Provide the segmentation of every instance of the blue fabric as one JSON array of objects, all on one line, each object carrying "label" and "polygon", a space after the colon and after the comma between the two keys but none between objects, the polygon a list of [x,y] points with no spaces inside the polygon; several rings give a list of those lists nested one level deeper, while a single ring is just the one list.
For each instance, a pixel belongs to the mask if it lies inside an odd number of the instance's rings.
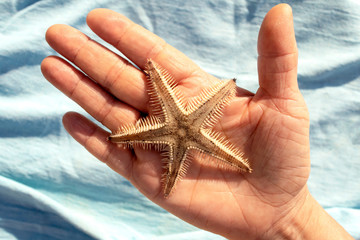
[{"label": "blue fabric", "polygon": [[[109,8],[121,13],[159,35],[186,54],[207,71],[221,78],[237,77],[240,86],[253,91],[257,90],[257,35],[262,20],[266,13],[278,1],[192,1],[186,4],[181,0],[168,1],[144,0],[125,1],[109,0],[86,1],[32,0],[1,0],[0,5],[0,239],[223,239],[218,236],[192,227],[151,203],[139,194],[129,183],[92,157],[66,133],[61,124],[61,116],[68,110],[84,112],[47,82],[40,73],[40,62],[47,55],[54,54],[43,38],[46,29],[54,23],[64,23],[74,26],[100,41],[85,24],[86,14],[92,9],[100,7]],[[355,0],[334,1],[320,0],[315,3],[308,1],[291,1],[299,50],[299,85],[309,108],[311,121],[311,150],[312,170],[309,182],[309,187],[313,195],[340,224],[356,238],[360,239],[360,35],[360,4]]]}]

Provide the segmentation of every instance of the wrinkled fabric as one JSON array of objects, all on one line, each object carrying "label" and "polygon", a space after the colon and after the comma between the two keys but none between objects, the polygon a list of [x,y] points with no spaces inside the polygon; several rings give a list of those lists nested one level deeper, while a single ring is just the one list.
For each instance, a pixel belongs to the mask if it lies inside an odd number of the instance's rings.
[{"label": "wrinkled fabric", "polygon": [[[126,180],[109,169],[89,154],[65,132],[60,120],[66,111],[77,111],[86,115],[79,107],[48,83],[41,75],[40,64],[43,58],[54,53],[44,40],[45,30],[54,23],[64,23],[76,27],[94,39],[104,43],[88,29],[85,19],[88,12],[97,7],[109,8],[121,13],[162,37],[169,43],[185,53],[205,70],[220,78],[237,78],[239,86],[255,92],[258,86],[257,75],[257,37],[260,25],[267,11],[279,2],[246,0],[232,1],[185,1],[125,0],[68,1],[50,0],[1,0],[0,5],[0,239],[224,239],[219,236],[198,229],[178,219],[147,200]],[[360,239],[360,30],[360,3],[356,0],[333,1],[321,0],[317,1],[289,1],[293,9],[295,30],[299,51],[299,86],[309,108],[311,123],[310,134],[312,169],[308,184],[311,192],[324,208],[355,238]]]}]

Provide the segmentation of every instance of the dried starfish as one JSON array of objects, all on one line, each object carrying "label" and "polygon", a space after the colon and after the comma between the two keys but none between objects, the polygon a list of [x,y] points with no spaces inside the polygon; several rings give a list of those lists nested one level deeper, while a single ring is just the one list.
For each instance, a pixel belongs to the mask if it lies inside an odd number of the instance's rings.
[{"label": "dried starfish", "polygon": [[149,88],[150,102],[154,114],[141,119],[135,124],[124,126],[117,132],[108,137],[113,142],[118,143],[128,147],[139,146],[146,148],[152,147],[158,151],[162,151],[167,171],[163,178],[164,188],[164,196],[167,197],[173,190],[176,183],[185,173],[192,150],[196,150],[201,153],[205,153],[242,171],[252,171],[247,160],[243,158],[243,153],[239,150],[219,133],[212,130],[213,127],[222,114],[224,107],[229,103],[235,92],[236,83],[234,79],[220,82],[216,84],[204,91],[196,98],[187,103],[176,86],[175,80],[169,73],[151,60],[147,61],[144,72],[147,76]]}]

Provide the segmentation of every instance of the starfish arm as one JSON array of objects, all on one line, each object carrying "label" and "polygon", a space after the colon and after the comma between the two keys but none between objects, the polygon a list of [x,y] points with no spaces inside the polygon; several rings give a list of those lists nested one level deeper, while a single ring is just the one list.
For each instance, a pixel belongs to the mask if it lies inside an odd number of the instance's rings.
[{"label": "starfish arm", "polygon": [[197,139],[196,143],[192,144],[202,153],[206,153],[213,157],[217,158],[219,160],[223,163],[242,171],[249,172],[253,172],[248,161],[244,156],[244,153],[237,148],[233,144],[218,133],[207,129],[202,129],[201,133]]},{"label": "starfish arm", "polygon": [[115,143],[126,143],[134,141],[149,140],[149,141],[154,140],[154,141],[158,138],[164,135],[168,135],[166,133],[170,131],[165,127],[167,127],[166,123],[161,122],[159,118],[152,116],[148,116],[147,118],[141,119],[135,124],[131,124],[121,127],[119,131],[109,136],[109,140]]},{"label": "starfish arm", "polygon": [[185,113],[183,99],[180,92],[177,90],[175,80],[167,71],[157,64],[151,60],[148,60],[144,71],[148,78],[148,86],[150,98],[150,104],[155,114],[159,116],[167,122],[172,122],[176,116],[180,116]]},{"label": "starfish arm", "polygon": [[170,145],[170,148],[168,154],[170,155],[166,158],[167,160],[166,162],[167,166],[166,165],[167,172],[163,175],[164,191],[164,196],[167,197],[174,191],[174,188],[176,184],[185,174],[189,164],[187,160],[189,148],[183,145]]},{"label": "starfish arm", "polygon": [[234,97],[236,84],[234,78],[229,80],[220,82],[209,89],[203,92],[200,95],[198,99],[199,103],[193,104],[196,105],[195,110],[191,113],[189,117],[192,118],[194,126],[200,126],[203,128],[209,128],[213,126],[221,116],[223,111],[224,107],[229,104],[230,100]]}]

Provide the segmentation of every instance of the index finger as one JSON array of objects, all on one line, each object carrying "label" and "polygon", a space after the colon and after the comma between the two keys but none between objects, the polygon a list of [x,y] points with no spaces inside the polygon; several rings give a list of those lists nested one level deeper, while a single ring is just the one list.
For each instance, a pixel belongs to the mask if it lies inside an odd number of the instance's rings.
[{"label": "index finger", "polygon": [[87,21],[90,28],[101,38],[115,47],[125,55],[130,60],[142,69],[146,63],[150,58],[166,69],[177,81],[180,81],[187,78],[198,75],[204,76],[204,72],[191,60],[184,54],[167,43],[161,38],[120,14],[108,9],[95,9],[88,14]]}]

